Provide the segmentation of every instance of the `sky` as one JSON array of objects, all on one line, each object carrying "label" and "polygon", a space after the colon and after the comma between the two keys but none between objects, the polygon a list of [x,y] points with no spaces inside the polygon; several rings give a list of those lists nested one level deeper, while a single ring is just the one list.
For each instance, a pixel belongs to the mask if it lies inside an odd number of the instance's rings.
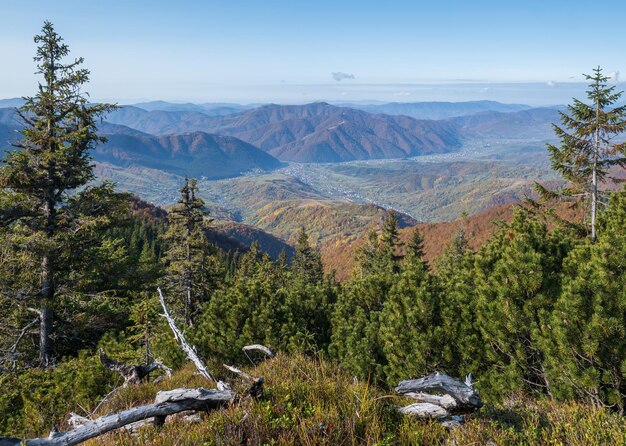
[{"label": "sky", "polygon": [[218,0],[141,0],[133,1],[111,0],[0,0],[0,99],[33,94],[37,84],[32,57],[36,48],[33,39],[45,20],[51,20],[76,57],[82,56],[92,75],[87,89],[93,99],[129,103],[160,99],[177,102],[302,103],[323,100],[338,102],[374,101],[389,102],[457,101],[485,99],[536,105],[554,105],[584,95],[584,74],[599,65],[618,83],[620,71],[626,81],[626,1],[608,0],[429,1],[369,0]]}]

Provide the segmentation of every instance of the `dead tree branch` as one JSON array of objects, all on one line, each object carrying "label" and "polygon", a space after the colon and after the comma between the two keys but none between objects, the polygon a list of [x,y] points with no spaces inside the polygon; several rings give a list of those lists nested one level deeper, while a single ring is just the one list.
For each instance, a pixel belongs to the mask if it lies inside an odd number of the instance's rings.
[{"label": "dead tree branch", "polygon": [[122,375],[125,381],[123,385],[125,387],[131,384],[139,384],[148,374],[157,369],[163,369],[168,377],[171,375],[171,369],[164,366],[162,362],[156,361],[151,364],[145,365],[132,365],[121,363],[107,356],[103,349],[99,349],[99,359],[103,366]]},{"label": "dead tree branch", "polygon": [[188,344],[182,332],[177,327],[167,308],[163,295],[160,288],[158,288],[159,299],[164,312],[163,317],[165,317],[170,327],[174,334],[175,339],[178,341],[182,349],[186,354],[188,359],[192,361],[201,375],[211,382],[217,382],[211,375],[197,355],[194,348]]}]

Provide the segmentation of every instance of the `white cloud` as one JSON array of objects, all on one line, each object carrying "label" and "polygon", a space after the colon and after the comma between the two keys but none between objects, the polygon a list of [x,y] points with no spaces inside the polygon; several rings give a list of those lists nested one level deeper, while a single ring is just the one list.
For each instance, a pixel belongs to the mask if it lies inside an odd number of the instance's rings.
[{"label": "white cloud", "polygon": [[620,72],[617,70],[616,71],[610,72],[607,77],[609,77],[609,80],[613,82],[618,83],[619,81]]},{"label": "white cloud", "polygon": [[354,74],[352,74],[341,72],[335,72],[331,73],[334,80],[339,82],[345,79],[355,79],[355,78]]},{"label": "white cloud", "polygon": [[546,84],[548,87],[552,88],[556,86],[556,82],[555,82],[551,80],[549,81],[547,81]]},{"label": "white cloud", "polygon": [[411,93],[409,92],[404,91],[395,93],[394,92],[394,96],[401,96],[405,97],[407,96],[411,96]]}]

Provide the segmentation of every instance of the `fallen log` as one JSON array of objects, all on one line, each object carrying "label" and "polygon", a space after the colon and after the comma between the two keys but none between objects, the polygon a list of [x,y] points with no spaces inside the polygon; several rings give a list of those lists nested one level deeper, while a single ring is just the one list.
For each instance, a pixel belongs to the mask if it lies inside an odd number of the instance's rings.
[{"label": "fallen log", "polygon": [[[401,381],[396,388],[396,392],[415,399],[419,402],[398,409],[404,414],[426,419],[431,418],[437,418],[449,427],[456,427],[463,422],[463,417],[453,416],[472,413],[484,405],[482,401],[472,384],[471,374],[467,377],[465,383],[442,373],[437,373],[417,379]],[[439,394],[434,395],[427,392],[435,392]]]},{"label": "fallen log", "polygon": [[166,417],[183,411],[194,410],[207,411],[227,406],[234,400],[235,394],[229,390],[225,391],[201,389],[176,389],[168,391],[158,392],[154,403],[129,409],[121,412],[107,415],[92,421],[88,421],[76,428],[66,432],[54,432],[47,438],[37,438],[25,440],[5,437],[0,437],[0,446],[71,446],[111,431],[148,418],[154,418],[156,425],[162,425],[165,421]]},{"label": "fallen log", "polygon": [[123,387],[133,384],[139,384],[148,374],[157,369],[165,370],[167,376],[171,376],[171,369],[164,366],[162,362],[158,361],[154,361],[152,364],[142,365],[131,365],[119,362],[107,356],[103,349],[99,349],[99,358],[102,365],[107,368],[120,374],[125,379]]}]

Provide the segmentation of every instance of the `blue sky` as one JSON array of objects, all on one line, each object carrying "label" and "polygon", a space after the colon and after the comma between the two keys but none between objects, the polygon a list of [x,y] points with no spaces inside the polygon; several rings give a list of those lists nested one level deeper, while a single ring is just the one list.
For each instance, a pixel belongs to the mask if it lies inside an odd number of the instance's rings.
[{"label": "blue sky", "polygon": [[[32,94],[36,85],[32,60],[34,49],[32,39],[45,19],[51,20],[77,56],[84,56],[93,76],[88,89],[94,98],[127,102],[157,99],[200,102],[307,102],[315,100],[348,101],[374,100],[385,101],[456,100],[487,99],[538,104],[565,102],[584,91],[581,74],[600,64],[609,73],[626,72],[626,26],[626,1],[521,1],[382,1],[270,0],[172,1],[0,0],[0,98]],[[331,73],[343,73],[354,76],[337,82]]]}]

